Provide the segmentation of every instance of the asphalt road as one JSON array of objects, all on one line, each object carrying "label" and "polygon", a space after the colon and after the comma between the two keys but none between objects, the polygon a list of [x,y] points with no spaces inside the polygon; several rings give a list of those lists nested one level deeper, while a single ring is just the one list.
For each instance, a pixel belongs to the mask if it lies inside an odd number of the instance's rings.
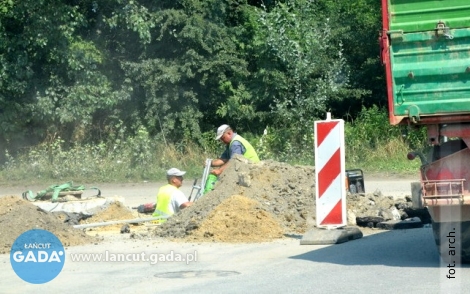
[{"label": "asphalt road", "polygon": [[[55,279],[45,284],[30,284],[20,279],[11,268],[9,254],[0,255],[0,293],[163,293],[382,293],[467,293],[470,288],[470,266],[451,267],[440,260],[434,242],[431,229],[427,228],[391,231],[380,231],[346,243],[330,245],[300,245],[300,236],[291,236],[275,242],[252,244],[180,243],[157,240],[134,240],[125,235],[118,236],[115,240],[94,245],[70,247],[66,249],[66,261],[63,269]],[[103,184],[99,186],[104,196],[120,195],[125,197],[128,206],[154,201],[156,191],[161,183],[142,183],[138,184]],[[410,179],[386,180],[365,180],[366,192],[372,192],[378,189],[385,195],[401,196],[409,195]],[[90,253],[103,258],[108,252],[108,261],[73,261],[73,256]],[[10,187],[0,189],[0,195],[20,195],[26,187]],[[130,261],[113,262],[109,257],[119,255],[128,257]],[[192,181],[183,187],[188,196],[191,190]],[[174,255],[193,262],[176,262]],[[451,269],[454,278],[447,278]]]},{"label": "asphalt road", "polygon": [[[165,182],[144,182],[140,183],[110,183],[86,184],[86,188],[96,187],[100,189],[102,195],[106,197],[117,196],[123,196],[126,205],[131,207],[148,202],[155,202],[156,194],[159,187],[165,184]],[[366,193],[371,193],[379,191],[386,196],[403,197],[407,195],[411,195],[411,181],[418,181],[418,179],[409,178],[403,179],[398,178],[372,177],[365,176],[365,189]],[[36,186],[23,185],[21,186],[0,186],[0,197],[7,195],[15,195],[20,196],[25,191],[30,190],[35,193],[48,187],[46,186]],[[193,189],[192,185],[194,180],[186,178],[181,189],[188,197]],[[96,191],[91,189],[84,192],[83,197],[96,195]],[[197,192],[194,188],[193,195]]]},{"label": "asphalt road", "polygon": [[[292,236],[287,239],[269,243],[251,244],[197,244],[162,242],[147,240],[127,240],[95,245],[71,247],[66,250],[66,261],[63,269],[57,277],[49,283],[36,285],[25,282],[16,276],[9,264],[9,255],[0,255],[0,268],[1,274],[0,293],[210,293],[411,293],[467,293],[470,286],[470,267],[453,267],[455,278],[449,279],[445,276],[449,274],[448,264],[441,263],[433,243],[432,233],[429,228],[381,232],[341,244],[329,245],[299,245],[299,236]],[[107,250],[109,256],[120,253],[141,256],[143,251],[148,256],[159,254],[181,254],[186,257],[190,255],[194,261],[190,263],[171,261],[171,255],[165,260],[152,265],[147,261],[119,262],[72,262],[72,254],[85,253],[101,254],[105,256]]]}]

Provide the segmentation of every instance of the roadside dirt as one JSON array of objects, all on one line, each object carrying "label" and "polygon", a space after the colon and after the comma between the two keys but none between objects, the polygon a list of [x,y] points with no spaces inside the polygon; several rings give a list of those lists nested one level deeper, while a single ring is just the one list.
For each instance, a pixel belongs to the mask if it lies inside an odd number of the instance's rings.
[{"label": "roadside dirt", "polygon": [[282,238],[284,231],[279,222],[256,201],[247,197],[238,195],[233,195],[224,200],[219,206],[210,213],[206,219],[202,221],[200,226],[189,235],[188,240],[198,241],[202,240],[216,242],[259,242]]},{"label": "roadside dirt", "polygon": [[[138,216],[120,202],[114,202],[105,209],[88,218],[80,220],[80,225],[87,224],[91,224],[122,220],[127,220],[137,218]],[[89,235],[93,235],[95,233],[99,233],[108,231],[113,232],[120,233],[121,228],[124,224],[116,224],[114,225],[109,225],[105,226],[93,227],[85,229],[85,230]]]},{"label": "roadside dirt", "polygon": [[[313,167],[305,166],[291,166],[287,164],[273,161],[266,161],[256,164],[248,163],[242,156],[231,159],[229,165],[214,186],[214,190],[206,194],[191,206],[174,216],[155,230],[156,236],[172,238],[189,238],[194,241],[226,240],[229,242],[237,240],[239,232],[243,232],[245,242],[249,242],[254,239],[258,241],[267,241],[272,239],[268,236],[263,236],[256,226],[250,227],[245,225],[243,221],[258,213],[262,213],[276,221],[284,233],[304,233],[308,226],[314,224],[314,183],[311,179],[315,177]],[[204,231],[208,226],[207,222],[203,222],[212,214],[225,214],[229,209],[229,215],[237,215],[240,221],[227,226],[219,226],[219,230],[212,229]],[[248,210],[243,207],[243,202],[233,203],[229,206],[223,201],[234,195],[239,195],[250,199],[257,204]],[[231,222],[229,216],[225,222]]]},{"label": "roadside dirt", "polygon": [[[65,246],[79,245],[103,240],[104,236],[113,236],[117,238],[164,238],[182,242],[262,242],[289,236],[299,236],[315,225],[315,175],[313,166],[296,166],[268,160],[256,164],[248,163],[243,157],[235,157],[214,186],[214,190],[203,196],[191,206],[174,215],[165,223],[161,225],[144,224],[136,225],[129,224],[130,232],[121,233],[122,224],[92,228],[81,230],[71,228],[71,222],[62,214],[47,213],[17,196],[8,196],[0,197],[0,253],[7,253],[15,239],[22,233],[33,228],[42,228],[50,231],[58,236]],[[410,199],[396,199],[382,195],[379,190],[372,193],[347,195],[348,225],[356,225],[356,219],[360,217],[380,217],[387,219],[408,217],[406,211],[411,205]],[[139,213],[123,205],[113,204],[103,211],[91,217],[74,219],[75,223],[86,224],[151,216]],[[375,233],[376,228],[362,228],[365,234]],[[134,186],[137,191],[140,186]]]},{"label": "roadside dirt", "polygon": [[51,232],[58,237],[64,247],[91,243],[95,240],[80,230],[75,230],[65,223],[63,219],[52,213],[48,213],[39,209],[35,206],[27,201],[22,199],[17,196],[6,196],[0,198],[0,254],[9,253],[12,245],[16,238],[26,231],[33,229],[43,229]]},{"label": "roadside dirt", "polygon": [[[237,242],[241,236],[244,242],[270,241],[274,235],[262,231],[258,225],[245,225],[254,216],[262,214],[273,220],[278,224],[265,220],[266,226],[277,232],[277,228],[282,229],[282,235],[299,235],[315,225],[315,196],[314,169],[310,166],[293,166],[283,163],[268,160],[255,164],[250,163],[241,157],[235,157],[229,164],[215,185],[214,190],[204,195],[193,205],[181,211],[155,230],[155,235],[161,237],[202,242],[208,241]],[[396,200],[392,197],[383,196],[379,190],[373,193],[349,195],[347,200],[348,220],[348,225],[356,225],[356,217],[379,216],[385,220],[408,217],[404,210],[410,207],[411,203],[405,199]],[[252,201],[253,205],[248,209],[243,201],[225,202],[236,194]]]}]

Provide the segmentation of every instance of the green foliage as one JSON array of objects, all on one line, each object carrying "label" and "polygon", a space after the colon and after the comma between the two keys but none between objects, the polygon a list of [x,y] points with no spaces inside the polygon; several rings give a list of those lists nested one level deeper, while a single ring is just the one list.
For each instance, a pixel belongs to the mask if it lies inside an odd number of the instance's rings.
[{"label": "green foliage", "polygon": [[386,86],[384,76],[384,69],[379,59],[379,53],[377,41],[378,33],[381,29],[381,1],[371,0],[338,1],[326,0],[316,0],[318,9],[323,17],[329,18],[333,37],[343,44],[343,53],[348,65],[350,73],[349,78],[350,90],[348,94],[343,96],[343,103],[333,103],[331,111],[347,119],[345,114],[356,116],[361,110],[363,106],[369,107],[373,105],[386,106]]},{"label": "green foliage", "polygon": [[66,149],[64,140],[59,137],[48,143],[39,145],[16,157],[11,156],[6,150],[7,161],[0,170],[0,183],[18,183],[22,182],[35,183],[50,183],[70,181],[86,183],[99,182],[137,182],[145,180],[150,181],[163,180],[165,176],[165,171],[171,167],[178,167],[188,171],[188,176],[197,176],[201,173],[204,160],[203,156],[194,144],[185,146],[180,150],[174,145],[169,146],[150,138],[145,130],[141,129],[138,136],[122,141],[118,139],[114,142],[102,143],[95,145],[77,145],[72,148]]},{"label": "green foliage", "polygon": [[[0,111],[10,114],[6,116],[0,116],[0,144],[16,153],[18,146],[37,144],[46,139],[47,135],[60,136],[70,145],[76,140],[84,140],[83,134],[89,134],[89,141],[98,141],[90,131],[98,126],[93,123],[104,116],[116,115],[117,111],[115,107],[121,101],[129,98],[128,90],[112,84],[104,67],[106,57],[96,43],[82,35],[89,21],[80,6],[72,5],[67,1],[27,1],[16,1],[14,6],[0,18],[0,31],[2,38],[0,56],[2,63],[0,74],[4,83],[0,85]],[[22,120],[14,119],[21,116]],[[82,135],[76,136],[79,131]]]},{"label": "green foliage", "polygon": [[393,138],[397,138],[401,137],[400,128],[391,126],[388,120],[388,113],[380,109],[376,105],[368,109],[363,108],[357,117],[357,118],[352,121],[350,126],[345,127],[345,137],[347,137],[350,145],[358,146],[362,145],[374,148],[379,144]]},{"label": "green foliage", "polygon": [[[232,124],[257,147],[262,158],[299,163],[313,161],[313,121],[329,110],[336,117],[347,118],[358,130],[359,136],[346,128],[353,164],[360,161],[364,148],[378,149],[393,137],[411,148],[420,148],[422,133],[409,129],[407,137],[401,137],[402,128],[388,128],[386,114],[381,113],[385,100],[382,68],[378,61],[377,31],[380,27],[380,2],[372,0],[339,1],[325,0],[312,1],[302,0],[283,1],[181,0],[111,0],[95,1],[35,0],[11,1],[0,2],[0,164],[5,163],[13,177],[27,172],[31,165],[36,173],[45,177],[89,176],[97,179],[157,177],[169,164],[181,165],[181,157],[186,158],[184,166],[198,170],[204,158],[218,156],[223,148],[213,137],[215,128],[222,123]],[[51,159],[66,162],[69,169],[51,166]],[[372,130],[381,132],[379,137],[370,134]],[[369,110],[360,112],[364,104]],[[88,167],[81,164],[85,161],[90,162]],[[368,108],[377,103],[378,109]],[[266,127],[268,134],[260,135]]]},{"label": "green foliage", "polygon": [[[128,107],[135,109],[137,116],[133,115],[141,124],[146,126],[152,135],[159,134],[165,141],[174,142],[181,140],[195,140],[201,144],[203,140],[200,126],[202,121],[211,121],[216,113],[221,117],[231,118],[234,108],[245,102],[249,110],[249,94],[239,82],[247,75],[246,64],[242,55],[238,52],[236,42],[236,31],[224,26],[228,14],[227,3],[218,1],[202,2],[188,0],[162,3],[148,6],[148,17],[144,20],[151,36],[149,43],[140,41],[143,49],[139,56],[122,62],[121,67],[126,78],[125,84],[133,87],[132,99],[136,102]],[[123,20],[116,14],[107,20],[109,26],[119,28],[119,23],[128,23],[128,16]],[[131,45],[120,41],[120,46],[127,47]],[[233,97],[231,101],[225,103],[226,96]],[[125,13],[138,13],[132,10]],[[245,113],[239,109],[238,114]],[[244,100],[236,100],[241,96]],[[235,102],[236,106],[231,106]]]},{"label": "green foliage", "polygon": [[368,109],[363,108],[355,120],[345,125],[346,159],[349,165],[355,166],[359,165],[366,169],[373,169],[383,171],[398,171],[403,170],[408,171],[412,170],[417,171],[419,167],[418,161],[414,162],[408,162],[405,155],[412,150],[421,150],[425,148],[426,144],[426,136],[425,129],[408,130],[408,136],[402,136],[407,127],[401,126],[390,126],[387,112],[378,108],[376,105]]},{"label": "green foliage", "polygon": [[[136,182],[144,180],[156,181],[164,179],[164,171],[172,167],[177,167],[188,171],[188,177],[199,178],[202,174],[204,159],[209,158],[217,158],[223,151],[224,145],[214,139],[214,131],[204,133],[204,149],[189,141],[183,141],[177,144],[166,144],[160,139],[151,136],[145,128],[141,127],[136,137],[126,137],[122,124],[117,124],[114,134],[108,142],[102,142],[96,145],[84,144],[66,148],[66,142],[60,137],[51,138],[48,142],[27,150],[19,156],[12,156],[7,150],[4,155],[7,159],[5,164],[0,168],[0,183],[13,183],[22,182],[50,184],[56,182],[70,181],[86,183],[97,182]],[[423,131],[410,130],[410,137],[418,141],[412,142],[401,136],[399,127],[390,126],[386,119],[386,113],[375,108],[361,110],[361,114],[354,122],[345,122],[346,168],[359,168],[367,172],[417,173],[419,169],[419,161],[408,161],[405,155],[411,150],[410,145],[423,140]],[[254,146],[262,160],[273,160],[303,165],[314,165],[314,132],[306,130],[301,138],[297,138],[286,130],[267,127],[261,137],[250,133],[241,134]]]},{"label": "green foliage", "polygon": [[151,31],[155,26],[154,15],[150,12],[148,8],[144,6],[139,4],[138,1],[122,1],[118,1],[116,9],[109,18],[104,17],[104,21],[108,24],[110,28],[115,29],[119,28],[122,25],[127,29],[138,34],[140,40],[143,44],[147,44],[151,43],[152,36],[151,35]]},{"label": "green foliage", "polygon": [[240,84],[235,88],[231,81],[222,81],[220,86],[220,90],[224,93],[227,98],[226,102],[222,103],[219,107],[216,112],[219,116],[223,118],[228,118],[232,122],[239,125],[246,121],[251,121],[257,117],[254,105],[252,102],[253,100],[252,94],[247,90],[244,84]]},{"label": "green foliage", "polygon": [[287,128],[283,129],[275,129],[270,127],[266,127],[262,136],[258,139],[253,139],[249,140],[255,148],[261,160],[270,159],[283,162],[288,162],[292,164],[314,165],[314,159],[313,142],[314,138],[313,129],[310,133],[307,129],[303,135],[299,136],[291,130]]},{"label": "green foliage", "polygon": [[285,133],[290,134],[294,137],[302,135],[304,129],[313,127],[311,121],[318,117],[322,117],[329,108],[332,100],[341,100],[348,83],[349,70],[344,56],[341,42],[334,38],[328,18],[323,18],[318,10],[315,1],[298,0],[296,1],[278,2],[276,6],[270,10],[265,9],[259,11],[259,24],[256,28],[255,44],[258,50],[260,58],[258,65],[260,69],[256,74],[257,82],[261,82],[265,90],[259,94],[265,96],[261,99],[268,101],[273,111],[274,118],[272,122],[276,129],[282,128]]}]

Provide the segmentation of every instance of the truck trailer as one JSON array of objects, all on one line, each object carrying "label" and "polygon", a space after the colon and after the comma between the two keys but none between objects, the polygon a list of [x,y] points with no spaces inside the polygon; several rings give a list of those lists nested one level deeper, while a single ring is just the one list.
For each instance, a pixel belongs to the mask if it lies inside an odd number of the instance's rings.
[{"label": "truck trailer", "polygon": [[382,29],[379,38],[382,62],[384,66],[387,85],[389,119],[390,125],[406,125],[412,128],[426,128],[428,148],[424,151],[413,150],[407,155],[410,160],[417,158],[421,161],[419,172],[420,178],[419,188],[414,190],[430,213],[434,238],[441,257],[445,262],[470,263],[470,64],[470,0],[382,0]]}]

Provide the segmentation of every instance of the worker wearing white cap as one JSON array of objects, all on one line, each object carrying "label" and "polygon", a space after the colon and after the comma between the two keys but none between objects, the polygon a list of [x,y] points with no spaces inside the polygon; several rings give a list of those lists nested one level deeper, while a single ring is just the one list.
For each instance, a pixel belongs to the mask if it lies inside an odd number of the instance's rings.
[{"label": "worker wearing white cap", "polygon": [[223,124],[217,129],[216,140],[220,140],[227,146],[226,149],[219,159],[212,159],[211,166],[220,168],[214,170],[210,172],[218,177],[222,173],[226,166],[227,161],[232,158],[234,154],[239,154],[243,156],[252,162],[256,163],[260,161],[258,156],[255,150],[251,144],[245,139],[241,136],[234,132],[230,126],[226,124]]},{"label": "worker wearing white cap", "polygon": [[[170,216],[182,209],[193,204],[189,202],[185,195],[179,188],[182,186],[183,178],[186,172],[180,170],[176,168],[171,168],[166,172],[167,176],[168,184],[165,185],[159,188],[157,195],[156,206],[155,212],[153,214],[154,217],[163,216]],[[165,220],[164,218],[159,222],[164,222]]]}]

